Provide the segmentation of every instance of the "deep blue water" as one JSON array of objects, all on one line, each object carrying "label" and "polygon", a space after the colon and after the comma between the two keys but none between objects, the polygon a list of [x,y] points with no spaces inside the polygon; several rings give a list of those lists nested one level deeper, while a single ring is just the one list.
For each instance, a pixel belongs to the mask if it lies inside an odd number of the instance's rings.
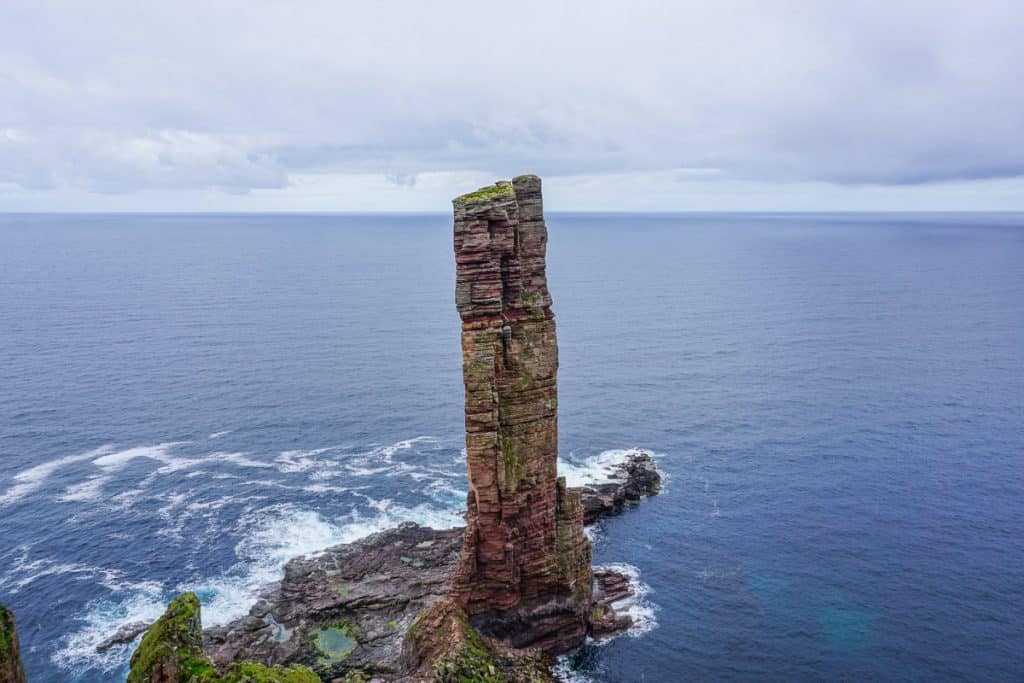
[{"label": "deep blue water", "polygon": [[[577,473],[624,447],[654,450],[667,479],[663,494],[602,525],[594,550],[598,562],[629,562],[647,586],[648,631],[585,650],[573,664],[596,681],[1022,679],[1024,666],[1024,215],[550,215],[549,276],[560,341],[560,443],[567,470]],[[28,672],[33,683],[123,681],[126,647],[99,657],[92,647],[124,622],[156,618],[167,598],[186,587],[201,592],[207,624],[244,613],[260,585],[276,578],[285,559],[406,520],[456,525],[463,498],[461,370],[449,216],[5,216],[0,223],[0,596],[18,615]]]}]

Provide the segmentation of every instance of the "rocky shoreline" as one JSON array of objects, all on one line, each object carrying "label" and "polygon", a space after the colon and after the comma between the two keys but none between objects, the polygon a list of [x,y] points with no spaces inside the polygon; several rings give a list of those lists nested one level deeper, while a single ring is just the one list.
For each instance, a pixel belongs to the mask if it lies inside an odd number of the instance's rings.
[{"label": "rocky shoreline", "polygon": [[[404,638],[420,614],[449,595],[466,529],[435,530],[407,523],[348,544],[332,547],[313,557],[292,559],[285,567],[283,581],[269,586],[249,614],[233,622],[203,631],[203,649],[218,667],[245,660],[307,666],[328,679],[356,670],[371,675],[393,675],[403,670],[402,651]],[[622,505],[658,492],[661,481],[649,453],[635,452],[615,470],[622,477],[607,484],[579,489],[586,508],[600,510],[591,519],[622,509]],[[616,614],[614,603],[632,595],[628,577],[610,570],[596,571],[591,637],[604,637],[626,630],[632,625],[628,615]]]},{"label": "rocky shoreline", "polygon": [[[286,564],[282,581],[268,585],[248,614],[230,623],[202,630],[198,620],[191,624],[193,661],[204,661],[211,671],[202,681],[230,681],[241,663],[273,665],[271,678],[237,678],[242,681],[288,681],[283,672],[310,672],[316,677],[308,680],[338,682],[447,680],[443,670],[431,679],[418,670],[416,650],[408,644],[420,630],[435,631],[431,611],[445,611],[465,534],[465,528],[439,530],[406,523],[350,543],[331,547],[313,556],[295,558]],[[610,471],[609,480],[578,488],[590,524],[660,491],[660,476],[651,455],[635,450]],[[594,568],[593,595],[588,636],[595,639],[611,637],[632,627],[630,615],[617,612],[615,604],[635,596],[629,577],[612,569]],[[551,657],[536,649],[514,649],[460,628],[457,639],[477,641],[495,672],[491,681],[554,681],[550,673]],[[98,647],[104,649],[131,642],[151,626],[130,623]],[[152,677],[138,680],[155,681],[179,679]]]}]

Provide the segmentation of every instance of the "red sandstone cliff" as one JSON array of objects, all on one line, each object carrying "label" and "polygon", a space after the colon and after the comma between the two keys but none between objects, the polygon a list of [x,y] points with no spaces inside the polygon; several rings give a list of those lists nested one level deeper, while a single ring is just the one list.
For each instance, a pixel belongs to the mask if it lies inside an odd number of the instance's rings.
[{"label": "red sandstone cliff", "polygon": [[454,199],[454,243],[457,268],[456,303],[461,316],[467,453],[470,490],[468,497],[468,527],[454,585],[454,594],[477,630],[517,647],[536,646],[551,652],[567,651],[584,642],[592,590],[590,543],[583,534],[583,510],[578,492],[569,492],[557,477],[557,345],[545,270],[547,231],[543,217],[540,178],[523,176]]}]

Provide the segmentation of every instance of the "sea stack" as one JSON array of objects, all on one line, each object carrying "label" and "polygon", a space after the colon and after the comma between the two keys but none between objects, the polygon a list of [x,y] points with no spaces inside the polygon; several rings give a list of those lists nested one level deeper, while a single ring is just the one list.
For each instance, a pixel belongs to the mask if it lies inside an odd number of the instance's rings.
[{"label": "sea stack", "polygon": [[536,647],[552,653],[566,652],[582,644],[587,633],[592,591],[591,547],[583,532],[583,512],[579,492],[566,490],[564,479],[557,478],[557,388],[558,350],[546,274],[547,229],[543,217],[541,180],[527,174],[454,199],[454,244],[457,270],[456,305],[461,317],[467,454],[469,483],[467,529],[453,588],[454,596],[478,631],[515,647]]},{"label": "sea stack", "polygon": [[20,656],[20,646],[13,613],[4,606],[0,604],[0,683],[26,683],[24,671]]}]

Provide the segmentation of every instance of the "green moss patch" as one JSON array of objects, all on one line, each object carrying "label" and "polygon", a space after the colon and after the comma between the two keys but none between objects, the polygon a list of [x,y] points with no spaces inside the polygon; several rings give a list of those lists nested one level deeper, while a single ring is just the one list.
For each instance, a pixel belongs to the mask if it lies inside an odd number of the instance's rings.
[{"label": "green moss patch", "polygon": [[455,204],[468,204],[487,201],[504,197],[514,198],[514,193],[512,185],[506,181],[503,181],[491,186],[484,187],[474,192],[468,193],[454,199]]},{"label": "green moss patch", "polygon": [[177,683],[320,683],[319,677],[312,671],[304,667],[270,667],[250,662],[232,664],[224,674],[219,673],[202,651],[200,604],[195,594],[189,592],[181,595],[171,602],[164,614],[150,627],[132,658],[127,683],[149,683],[161,667],[165,672],[176,667],[180,673]]},{"label": "green moss patch", "polygon": [[304,667],[297,666],[288,668],[280,667],[269,667],[255,663],[245,663],[234,666],[224,677],[210,683],[320,683],[321,679],[312,671]]},{"label": "green moss patch", "polygon": [[10,625],[13,624],[13,617],[10,611],[2,605],[0,605],[0,661],[4,661],[12,655],[13,645],[13,627]]},{"label": "green moss patch", "polygon": [[205,662],[201,647],[200,603],[195,593],[185,592],[172,601],[163,615],[150,627],[132,658],[127,683],[147,683],[156,667],[163,662],[180,661],[183,666],[190,661]]}]

